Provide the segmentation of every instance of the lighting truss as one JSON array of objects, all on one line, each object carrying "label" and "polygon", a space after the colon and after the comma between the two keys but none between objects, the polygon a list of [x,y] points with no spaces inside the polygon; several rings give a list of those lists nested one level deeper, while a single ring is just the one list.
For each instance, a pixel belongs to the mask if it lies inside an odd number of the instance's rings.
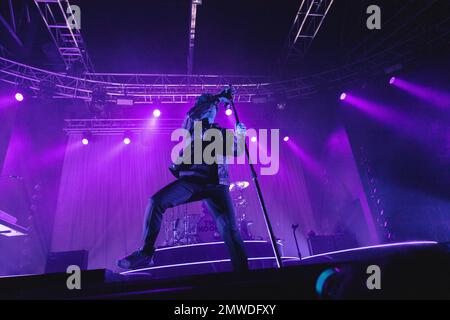
[{"label": "lighting truss", "polygon": [[29,66],[0,56],[0,80],[15,85],[19,85],[30,88],[35,94],[39,93],[41,83],[49,82],[55,85],[54,97],[76,99],[91,101],[93,91],[100,86],[105,89],[108,102],[115,102],[120,98],[131,98],[135,104],[144,103],[184,103],[193,101],[197,96],[205,92],[216,93],[229,84],[233,84],[237,89],[236,102],[252,102],[258,100],[266,102],[272,101],[279,96],[287,99],[311,96],[323,88],[333,89],[345,87],[367,78],[383,74],[385,68],[400,63],[404,66],[413,61],[416,54],[413,44],[426,38],[426,47],[438,51],[448,44],[448,39],[450,32],[450,17],[440,21],[436,21],[433,26],[434,33],[430,33],[426,30],[417,30],[406,35],[401,41],[397,41],[377,52],[352,61],[337,68],[306,76],[288,80],[274,82],[271,77],[233,75],[229,76],[215,75],[137,74],[87,73],[84,78],[76,77],[61,73],[57,73]]},{"label": "lighting truss", "polygon": [[80,32],[80,26],[72,26],[68,19],[67,9],[72,7],[71,6],[68,0],[34,0],[40,14],[52,38],[65,65],[66,70],[70,70],[75,64],[79,63],[83,68],[85,72],[93,72],[94,70],[92,63],[87,52],[85,43]]},{"label": "lighting truss", "polygon": [[281,59],[285,62],[291,57],[303,57],[314,39],[317,35],[319,30],[322,25],[324,20],[332,5],[334,0],[302,0],[299,8],[297,12],[293,23],[289,32],[285,48],[283,51]]},{"label": "lighting truss", "polygon": [[179,128],[183,120],[184,119],[158,119],[158,126],[153,126],[150,119],[65,119],[64,131],[68,134],[76,135],[77,134],[81,135],[87,132],[93,135],[119,135],[128,132],[136,134],[149,132],[155,134],[170,134],[175,129]]},{"label": "lighting truss", "polygon": [[189,39],[187,67],[187,75],[191,75],[193,70],[194,50],[195,41],[196,25],[197,6],[201,5],[202,4],[202,0],[191,0],[191,11],[190,20],[189,35]]},{"label": "lighting truss", "polygon": [[194,101],[201,93],[217,93],[230,83],[238,89],[235,98],[237,102],[251,102],[254,95],[270,95],[270,78],[261,76],[246,76],[232,75],[228,76],[214,75],[190,75],[164,74],[124,74],[88,73],[82,78],[49,71],[33,67],[1,57],[0,58],[0,80],[12,84],[19,84],[32,89],[36,95],[40,91],[40,83],[47,82],[55,84],[54,98],[68,98],[92,101],[92,92],[97,88],[102,87],[106,92],[106,102],[116,102],[118,98],[131,98],[135,104],[150,103],[184,103]]}]

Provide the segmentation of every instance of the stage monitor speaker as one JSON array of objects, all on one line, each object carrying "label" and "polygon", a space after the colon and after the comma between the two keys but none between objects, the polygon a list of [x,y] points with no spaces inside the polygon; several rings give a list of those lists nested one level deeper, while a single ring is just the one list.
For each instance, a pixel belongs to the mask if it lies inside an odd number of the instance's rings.
[{"label": "stage monitor speaker", "polygon": [[354,238],[347,234],[317,235],[313,233],[310,233],[307,238],[310,255],[314,255],[319,254],[341,250],[358,247],[358,243]]},{"label": "stage monitor speaker", "polygon": [[81,270],[87,270],[88,262],[88,250],[80,250],[78,251],[52,252],[48,253],[46,264],[45,273],[49,273],[66,272],[68,266],[73,265],[79,266]]}]

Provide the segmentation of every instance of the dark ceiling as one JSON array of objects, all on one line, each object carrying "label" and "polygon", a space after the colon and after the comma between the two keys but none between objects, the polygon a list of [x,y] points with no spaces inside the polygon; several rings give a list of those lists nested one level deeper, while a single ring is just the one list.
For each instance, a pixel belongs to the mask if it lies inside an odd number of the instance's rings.
[{"label": "dark ceiling", "polygon": [[[305,75],[340,66],[374,53],[389,49],[389,54],[402,56],[404,50],[411,50],[415,53],[443,54],[442,48],[448,49],[448,24],[441,24],[448,21],[450,0],[396,0],[374,1],[339,0],[335,1],[318,35],[304,58],[290,61],[284,68],[284,76]],[[87,44],[89,54],[97,72],[162,73],[186,73],[190,4],[190,0],[154,0],[150,1],[136,0],[123,2],[100,0],[74,0],[70,2],[81,7],[82,33]],[[195,47],[194,74],[246,74],[269,75],[277,72],[277,61],[301,0],[204,0],[197,13],[197,35]],[[62,64],[32,0],[13,0],[17,22],[17,33],[23,45],[18,44],[4,26],[0,24],[1,44],[17,59],[29,64],[60,70]],[[382,10],[382,30],[370,31],[366,28],[366,7],[371,4],[378,4]],[[9,15],[6,1],[2,1],[0,12],[8,21]],[[432,45],[428,43],[429,37],[442,34],[441,39]]]}]

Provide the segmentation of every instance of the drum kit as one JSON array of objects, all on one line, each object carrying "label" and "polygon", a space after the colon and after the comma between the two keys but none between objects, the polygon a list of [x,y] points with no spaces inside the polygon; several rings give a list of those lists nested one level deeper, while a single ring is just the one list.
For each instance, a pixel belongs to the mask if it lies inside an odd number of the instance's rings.
[{"label": "drum kit", "polygon": [[[221,237],[217,229],[214,219],[203,203],[201,212],[189,212],[187,205],[184,205],[182,214],[169,216],[165,223],[165,237],[163,245],[164,247],[210,242],[221,241]],[[248,202],[245,196],[245,189],[249,186],[249,182],[245,181],[239,181],[232,183],[229,187],[235,210],[236,222],[240,233],[243,240],[249,240],[253,239],[251,228],[253,222],[247,219],[246,210],[248,206]]]}]

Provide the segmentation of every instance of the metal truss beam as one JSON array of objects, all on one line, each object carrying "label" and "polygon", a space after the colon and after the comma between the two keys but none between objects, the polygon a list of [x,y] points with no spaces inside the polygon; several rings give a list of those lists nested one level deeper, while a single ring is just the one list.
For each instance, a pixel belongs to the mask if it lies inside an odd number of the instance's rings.
[{"label": "metal truss beam", "polygon": [[282,63],[286,63],[288,59],[297,57],[304,57],[314,38],[316,37],[321,26],[334,1],[335,0],[302,0],[291,28],[289,32],[285,47],[283,50],[281,58]]},{"label": "metal truss beam", "polygon": [[270,93],[270,82],[268,77],[258,77],[233,75],[229,76],[211,75],[195,75],[135,74],[120,74],[94,73],[86,74],[86,79],[53,72],[33,67],[4,58],[0,56],[0,80],[9,83],[28,87],[38,96],[42,83],[48,82],[55,85],[53,98],[69,98],[90,101],[92,97],[92,92],[98,88],[104,89],[106,93],[106,101],[114,102],[119,98],[132,98],[135,104],[150,103],[184,103],[193,101],[197,96],[203,93],[216,93],[229,84],[233,84],[238,92],[235,97],[237,102],[251,102],[254,95]]},{"label": "metal truss beam", "polygon": [[84,134],[88,132],[93,135],[118,135],[126,133],[124,132],[129,132],[133,134],[143,134],[147,133],[158,134],[170,134],[174,129],[179,128],[183,120],[182,118],[178,119],[158,119],[158,126],[151,125],[148,119],[65,119],[64,131],[68,134]]},{"label": "metal truss beam", "polygon": [[[76,25],[72,26],[68,19],[67,10],[71,7],[68,0],[33,0],[54,42],[67,70],[72,70],[76,64],[80,64],[82,67],[84,72],[93,72],[94,70],[92,63],[87,52],[85,43],[80,32],[80,26]],[[74,21],[75,25],[78,22]]]},{"label": "metal truss beam", "polygon": [[190,18],[189,39],[188,53],[187,62],[187,75],[191,75],[193,71],[194,52],[195,38],[196,28],[196,24],[197,6],[201,5],[202,4],[202,0],[191,0],[191,11]]},{"label": "metal truss beam", "polygon": [[184,103],[193,101],[198,95],[206,92],[215,93],[221,90],[225,85],[232,84],[237,88],[236,102],[253,102],[257,104],[256,99],[263,102],[273,101],[282,98],[287,99],[310,96],[325,88],[332,89],[340,89],[367,78],[383,74],[385,68],[400,63],[404,65],[415,59],[417,53],[413,44],[425,40],[427,50],[440,50],[444,46],[448,45],[450,32],[450,17],[434,23],[432,34],[426,29],[412,32],[378,52],[334,69],[290,80],[274,82],[269,77],[247,76],[194,75],[128,74],[87,73],[85,78],[74,77],[64,74],[47,71],[9,60],[0,56],[0,80],[12,84],[26,86],[38,94],[40,90],[42,83],[49,82],[55,85],[54,98],[67,98],[91,101],[93,91],[99,87],[105,89],[107,101],[115,101],[119,98],[131,98],[135,103]]}]

